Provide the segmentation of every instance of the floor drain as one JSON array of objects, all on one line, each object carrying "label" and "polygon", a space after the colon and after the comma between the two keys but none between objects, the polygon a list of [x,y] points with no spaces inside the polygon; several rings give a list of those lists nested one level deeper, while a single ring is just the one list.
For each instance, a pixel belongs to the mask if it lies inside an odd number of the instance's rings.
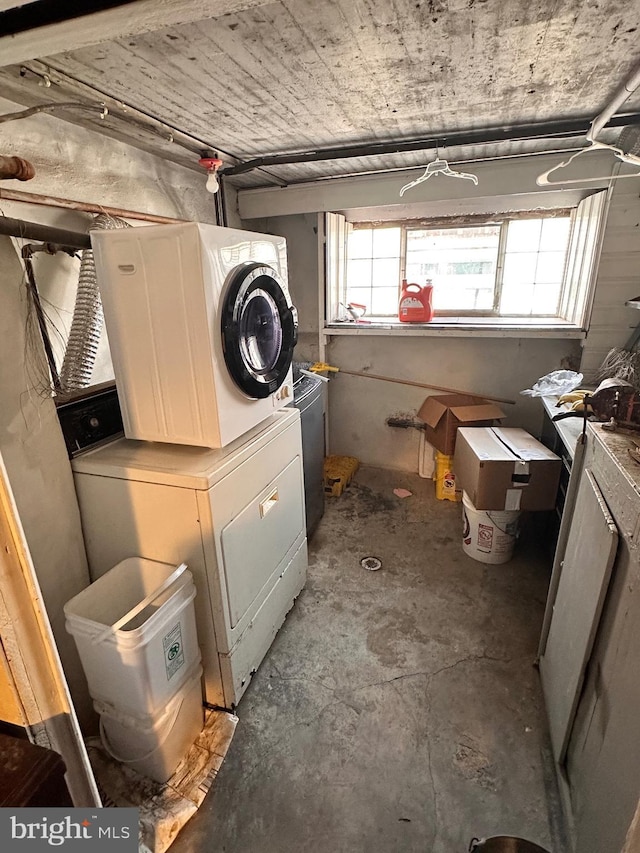
[{"label": "floor drain", "polygon": [[382,568],[382,564],[381,560],[377,558],[372,556],[364,557],[360,562],[361,566],[365,569],[371,571],[376,571]]}]

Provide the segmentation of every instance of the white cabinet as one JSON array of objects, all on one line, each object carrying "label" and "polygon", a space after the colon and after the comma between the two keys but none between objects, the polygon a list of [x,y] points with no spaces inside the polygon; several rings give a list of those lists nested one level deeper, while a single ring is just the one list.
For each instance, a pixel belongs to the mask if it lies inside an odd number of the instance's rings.
[{"label": "white cabinet", "polygon": [[579,486],[551,621],[545,652],[540,661],[541,679],[547,707],[554,756],[557,762],[563,762],[583,682],[586,666],[592,651],[618,543],[618,531],[591,471],[587,468],[583,471]]},{"label": "white cabinet", "polygon": [[[637,847],[624,844],[631,837],[640,799],[640,528],[640,467],[629,457],[630,436],[607,432],[599,425],[589,425],[586,453],[561,574],[554,599],[550,628],[540,665],[556,760],[575,853],[633,853]],[[606,567],[611,563],[610,578]]]}]

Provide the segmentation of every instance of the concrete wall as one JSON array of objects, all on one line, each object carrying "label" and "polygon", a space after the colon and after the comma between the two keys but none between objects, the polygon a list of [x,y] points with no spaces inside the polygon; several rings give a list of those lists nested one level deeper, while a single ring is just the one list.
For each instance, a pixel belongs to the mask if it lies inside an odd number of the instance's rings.
[{"label": "concrete wall", "polygon": [[318,344],[319,315],[318,290],[319,275],[318,254],[318,218],[316,213],[293,216],[270,217],[247,222],[244,227],[286,237],[288,262],[290,274],[289,284],[292,300],[298,311],[299,324],[297,345],[295,355],[297,361],[317,361],[319,357]]},{"label": "concrete wall", "polygon": [[[62,605],[89,582],[87,566],[71,471],[53,402],[43,383],[43,354],[41,342],[34,332],[25,289],[21,262],[11,239],[0,237],[0,445],[72,694],[80,716],[85,723],[92,718],[85,685],[73,641],[64,628]],[[38,177],[26,184],[15,181],[4,181],[1,188],[21,190],[176,217],[214,222],[212,197],[205,191],[202,176],[114,141],[50,117],[38,116],[0,125],[0,154],[22,156],[34,163]],[[68,323],[68,312],[75,296],[78,263],[66,257],[60,256],[38,261],[36,275],[44,296],[61,306],[61,313],[54,313],[57,322]],[[0,208],[5,215],[84,231],[91,215],[0,200]],[[15,111],[19,106],[0,99],[0,113]],[[99,379],[110,374],[109,359],[103,358]]]},{"label": "concrete wall", "polygon": [[[499,404],[507,416],[505,425],[522,427],[533,433],[539,432],[543,420],[540,402],[518,394],[539,377],[559,367],[563,359],[579,352],[579,341],[496,338],[435,338],[413,337],[401,340],[397,336],[369,338],[340,337],[332,340],[327,353],[327,362],[352,370],[422,382],[429,382],[457,389],[514,400],[516,405]],[[386,419],[391,416],[412,417],[429,393],[443,393],[337,373],[331,380],[329,387],[329,435],[331,452],[356,456],[367,464],[410,471],[417,471],[419,432],[386,426]]]},{"label": "concrete wall", "polygon": [[[239,208],[247,227],[271,230],[288,238],[290,247],[290,282],[300,307],[307,341],[312,345],[321,331],[318,307],[318,263],[309,260],[318,256],[318,241],[312,226],[312,213],[331,210],[349,213],[355,209],[361,218],[387,218],[540,208],[572,204],[596,183],[569,186],[565,195],[536,186],[535,177],[562,159],[555,154],[494,163],[470,164],[463,168],[480,176],[478,187],[467,181],[437,178],[417,186],[412,202],[399,204],[398,188],[413,175],[385,175],[341,180],[274,190],[248,190],[239,192]],[[504,405],[507,425],[520,426],[535,434],[541,429],[542,411],[538,401],[519,394],[544,374],[561,367],[577,367],[581,359],[581,340],[559,337],[551,338],[525,332],[521,337],[486,337],[406,336],[400,331],[390,335],[334,336],[327,338],[326,361],[343,368],[422,382],[515,400],[515,405]],[[388,416],[413,415],[427,394],[438,392],[339,374],[332,378],[329,389],[329,440],[331,452],[358,456],[363,462],[384,467],[416,471],[419,433],[385,426]],[[622,344],[635,320],[632,310],[619,307],[634,288],[640,293],[634,271],[640,258],[636,224],[640,218],[639,179],[624,179],[615,184],[596,289],[592,325],[588,336],[585,369],[590,372],[610,346]],[[608,174],[616,162],[607,152],[590,154],[564,178]],[[301,359],[317,351],[303,339],[298,349]],[[276,215],[264,216],[270,207]]]}]

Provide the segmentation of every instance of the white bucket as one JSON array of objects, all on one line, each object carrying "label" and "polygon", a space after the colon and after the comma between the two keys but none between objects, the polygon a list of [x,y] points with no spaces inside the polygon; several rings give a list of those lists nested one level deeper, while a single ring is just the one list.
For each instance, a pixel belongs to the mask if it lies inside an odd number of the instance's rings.
[{"label": "white bucket", "polygon": [[114,704],[126,711],[145,714],[157,711],[174,695],[200,660],[193,601],[196,593],[191,574],[186,568],[134,557],[121,562],[64,605],[67,631],[74,637],[92,698]]},{"label": "white bucket", "polygon": [[162,783],[168,780],[202,730],[204,719],[201,682],[202,668],[198,666],[175,696],[155,714],[134,716],[125,713],[113,705],[95,701],[94,708],[100,715],[100,733],[103,746],[109,755],[141,774]]},{"label": "white bucket", "polygon": [[489,564],[500,564],[508,562],[512,557],[519,526],[520,511],[497,511],[477,510],[472,503],[467,493],[463,492],[462,510],[463,518],[463,551],[475,560]]}]

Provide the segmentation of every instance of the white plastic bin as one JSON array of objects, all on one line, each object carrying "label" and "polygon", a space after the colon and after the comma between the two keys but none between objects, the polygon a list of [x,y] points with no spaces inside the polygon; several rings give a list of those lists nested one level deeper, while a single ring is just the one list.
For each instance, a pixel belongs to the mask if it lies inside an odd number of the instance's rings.
[{"label": "white plastic bin", "polygon": [[499,510],[495,511],[477,510],[466,492],[463,492],[463,537],[462,546],[465,553],[477,561],[489,564],[502,564],[508,562],[512,557],[517,536],[519,531],[520,511],[511,511]]},{"label": "white plastic bin", "polygon": [[100,733],[104,749],[114,758],[144,775],[161,783],[168,780],[202,730],[204,719],[201,682],[202,668],[198,666],[175,696],[162,708],[153,715],[129,715],[110,704],[94,701],[94,708],[100,715]]},{"label": "white plastic bin", "polygon": [[120,563],[65,604],[66,628],[74,637],[92,698],[116,705],[121,710],[139,714],[156,713],[178,691],[200,659],[193,601],[196,593],[191,574],[184,565],[179,567],[136,557],[132,557]]}]

